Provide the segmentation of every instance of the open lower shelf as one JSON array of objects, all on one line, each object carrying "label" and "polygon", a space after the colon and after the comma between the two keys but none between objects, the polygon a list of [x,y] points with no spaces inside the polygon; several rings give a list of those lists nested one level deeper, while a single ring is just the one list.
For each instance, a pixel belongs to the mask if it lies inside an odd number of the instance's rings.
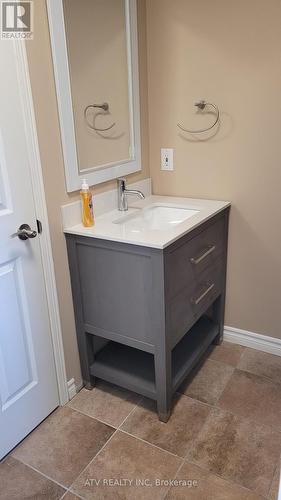
[{"label": "open lower shelf", "polygon": [[154,369],[154,355],[116,342],[110,341],[96,356],[95,360],[90,369],[92,375],[107,381],[113,383],[153,399],[156,399],[156,393]]},{"label": "open lower shelf", "polygon": [[206,316],[201,317],[181,340],[175,347],[172,352],[172,379],[173,389],[175,392],[183,381],[200,359],[219,332],[219,326]]},{"label": "open lower shelf", "polygon": [[[91,366],[91,375],[118,385],[156,400],[156,393],[154,363],[154,355],[116,342],[110,341],[96,356],[94,363]],[[212,320],[203,315],[175,347],[172,352],[172,381],[173,391],[177,390],[180,384],[196,364],[219,332],[219,327]]]}]

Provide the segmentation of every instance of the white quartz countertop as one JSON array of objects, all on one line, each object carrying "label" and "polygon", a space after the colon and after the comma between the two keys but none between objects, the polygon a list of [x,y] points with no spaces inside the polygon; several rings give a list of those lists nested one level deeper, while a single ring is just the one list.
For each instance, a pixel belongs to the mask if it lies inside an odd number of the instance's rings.
[{"label": "white quartz countertop", "polygon": [[[95,218],[95,225],[90,228],[85,228],[82,223],[69,227],[64,227],[65,233],[94,238],[161,249],[166,247],[175,241],[229,206],[231,202],[210,200],[186,198],[163,196],[152,195],[143,200],[139,200],[133,203],[129,200],[130,206],[128,211],[122,212],[115,210],[105,213]],[[155,229],[147,228],[145,224],[141,227],[132,227],[132,224],[123,224],[129,220],[133,220],[135,216],[140,214],[142,209],[146,209],[150,207],[156,207],[158,206],[176,208],[185,208],[198,211],[196,214],[176,225],[167,229]]]}]

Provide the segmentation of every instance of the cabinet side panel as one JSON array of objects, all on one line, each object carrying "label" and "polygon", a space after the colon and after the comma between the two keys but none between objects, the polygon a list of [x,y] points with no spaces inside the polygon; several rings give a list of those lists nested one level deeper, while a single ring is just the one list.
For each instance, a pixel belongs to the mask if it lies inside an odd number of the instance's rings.
[{"label": "cabinet side panel", "polygon": [[83,322],[93,327],[144,342],[152,341],[151,322],[152,261],[150,256],[122,251],[115,248],[103,248],[77,243],[77,255],[81,289],[81,293],[83,313]]}]

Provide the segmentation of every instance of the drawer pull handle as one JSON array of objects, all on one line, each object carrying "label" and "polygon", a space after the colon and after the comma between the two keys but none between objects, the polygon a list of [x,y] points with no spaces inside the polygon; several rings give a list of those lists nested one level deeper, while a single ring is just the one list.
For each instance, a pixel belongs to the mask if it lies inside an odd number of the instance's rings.
[{"label": "drawer pull handle", "polygon": [[216,248],[216,246],[214,245],[210,246],[209,246],[207,250],[202,254],[198,257],[197,258],[193,258],[193,257],[190,259],[191,263],[196,265],[198,264],[214,251]]},{"label": "drawer pull handle", "polygon": [[197,305],[203,300],[210,291],[214,288],[215,284],[213,282],[211,285],[207,285],[208,287],[199,297],[195,299],[196,298],[191,299],[192,304]]}]

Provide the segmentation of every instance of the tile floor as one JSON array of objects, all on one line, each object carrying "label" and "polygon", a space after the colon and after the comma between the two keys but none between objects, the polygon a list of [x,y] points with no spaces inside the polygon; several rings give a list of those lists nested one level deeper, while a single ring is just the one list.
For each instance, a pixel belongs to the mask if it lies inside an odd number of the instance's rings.
[{"label": "tile floor", "polygon": [[212,348],[202,363],[183,384],[175,398],[172,416],[167,424],[159,422],[153,402],[130,392],[100,381],[93,391],[82,390],[68,405],[55,411],[6,458],[0,464],[0,500],[87,499],[129,500],[142,499],[240,500],[277,499],[280,468],[281,440],[281,358],[225,342],[220,346]]}]

